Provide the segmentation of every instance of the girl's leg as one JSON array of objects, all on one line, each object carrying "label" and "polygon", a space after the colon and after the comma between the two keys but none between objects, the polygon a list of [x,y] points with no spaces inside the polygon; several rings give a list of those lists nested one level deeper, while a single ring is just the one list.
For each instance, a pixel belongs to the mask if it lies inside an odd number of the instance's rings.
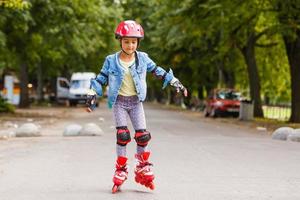
[{"label": "girl's leg", "polygon": [[[127,127],[127,112],[120,103],[116,102],[113,107],[113,112],[115,123],[115,124],[117,131],[117,139],[118,137],[118,133],[120,133],[120,131],[126,131]],[[121,156],[126,157],[126,143],[127,145],[126,141],[125,144],[120,144],[117,140],[116,148],[116,152],[118,157]],[[128,132],[129,134],[129,131]]]},{"label": "girl's leg", "polygon": [[[129,112],[129,115],[133,126],[136,132],[141,131],[146,131],[146,123],[145,116],[144,112],[143,105],[141,102],[137,102],[139,103],[135,104]],[[147,151],[147,145],[137,145],[137,154],[140,154],[146,151]]]},{"label": "girl's leg", "polygon": [[121,99],[121,97],[117,99],[117,100],[113,107],[113,113],[115,121],[115,123],[117,131],[116,137],[117,141],[116,148],[117,157],[116,164],[116,168],[115,173],[113,177],[113,182],[114,184],[112,190],[113,193],[117,192],[122,184],[127,180],[128,173],[127,169],[127,165],[126,148],[127,143],[129,143],[131,139],[130,138],[130,133],[127,127],[127,110],[125,105],[124,102],[125,99]]},{"label": "girl's leg", "polygon": [[137,160],[137,163],[135,169],[135,181],[153,190],[154,189],[154,185],[153,181],[154,179],[154,175],[151,168],[152,164],[149,161],[150,152],[147,149],[149,140],[151,139],[151,135],[150,134],[146,129],[146,123],[144,111],[143,106],[141,102],[138,102],[130,109],[129,114],[131,121],[135,130],[135,139],[137,143],[137,153],[135,156]]}]

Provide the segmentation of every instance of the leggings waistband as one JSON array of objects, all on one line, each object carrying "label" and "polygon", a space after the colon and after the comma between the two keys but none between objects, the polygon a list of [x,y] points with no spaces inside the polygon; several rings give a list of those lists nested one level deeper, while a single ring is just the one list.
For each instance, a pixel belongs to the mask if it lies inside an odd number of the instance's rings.
[{"label": "leggings waistband", "polygon": [[126,96],[118,95],[117,98],[117,103],[118,101],[125,102],[129,102],[127,103],[131,102],[134,103],[135,102],[139,102],[138,96],[137,95],[131,96]]}]

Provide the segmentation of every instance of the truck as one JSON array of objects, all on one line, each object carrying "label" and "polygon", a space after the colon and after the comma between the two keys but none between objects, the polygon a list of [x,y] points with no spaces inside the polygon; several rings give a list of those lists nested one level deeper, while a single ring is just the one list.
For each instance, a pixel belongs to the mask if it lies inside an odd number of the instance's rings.
[{"label": "truck", "polygon": [[86,101],[87,93],[90,87],[90,81],[91,79],[96,77],[96,74],[92,72],[76,72],[71,75],[71,77],[70,82],[67,78],[63,77],[58,77],[56,83],[56,98],[57,102],[66,101],[68,101],[70,106],[75,106],[78,104],[84,104]]}]

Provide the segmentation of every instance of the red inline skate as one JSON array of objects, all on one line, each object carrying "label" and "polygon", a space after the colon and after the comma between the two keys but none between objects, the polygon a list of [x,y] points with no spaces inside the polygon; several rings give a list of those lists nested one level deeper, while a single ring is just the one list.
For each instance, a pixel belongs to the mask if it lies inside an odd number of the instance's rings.
[{"label": "red inline skate", "polygon": [[135,181],[140,184],[145,186],[146,187],[152,189],[150,190],[154,190],[154,185],[153,181],[155,177],[154,176],[153,172],[151,170],[150,166],[152,166],[152,164],[148,162],[148,159],[150,155],[150,152],[144,152],[140,154],[136,154],[135,156],[138,162],[135,169]]},{"label": "red inline skate", "polygon": [[116,168],[115,173],[113,178],[113,182],[114,184],[112,188],[112,193],[117,193],[115,192],[119,191],[121,185],[126,181],[128,174],[128,173],[126,165],[127,159],[126,157],[119,156],[117,159],[116,164]]}]

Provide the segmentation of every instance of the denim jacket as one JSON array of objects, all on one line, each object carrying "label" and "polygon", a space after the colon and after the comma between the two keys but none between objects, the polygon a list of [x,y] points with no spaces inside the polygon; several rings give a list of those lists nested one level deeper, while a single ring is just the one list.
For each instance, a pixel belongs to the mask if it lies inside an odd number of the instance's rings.
[{"label": "denim jacket", "polygon": [[[108,98],[109,104],[112,105],[114,104],[119,93],[124,75],[124,71],[120,64],[119,59],[120,52],[107,56],[100,72],[95,79],[91,79],[91,88],[94,89],[99,96],[102,96],[103,92],[102,91],[102,86],[109,85]],[[137,51],[135,53],[135,63],[129,67],[129,69],[133,79],[138,97],[140,101],[144,101],[146,97],[147,86],[146,81],[146,73],[149,72],[153,73],[155,76],[163,80],[163,90],[170,82],[174,76],[172,70],[166,72],[163,68],[159,67],[150,59],[146,53]]]}]

